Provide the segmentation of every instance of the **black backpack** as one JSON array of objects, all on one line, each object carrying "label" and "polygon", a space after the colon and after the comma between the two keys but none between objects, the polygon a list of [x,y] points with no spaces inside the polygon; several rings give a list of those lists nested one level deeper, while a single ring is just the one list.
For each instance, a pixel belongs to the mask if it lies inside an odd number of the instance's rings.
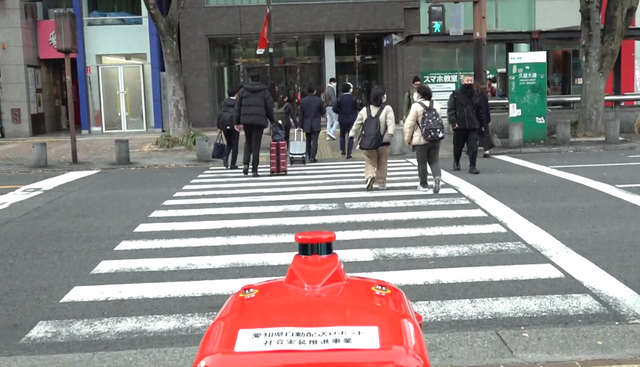
[{"label": "black backpack", "polygon": [[370,105],[366,107],[367,117],[364,122],[363,127],[360,138],[359,146],[361,150],[377,150],[382,143],[384,136],[380,131],[380,120],[379,118],[385,106],[381,105],[378,111],[375,116],[371,115]]},{"label": "black backpack", "polygon": [[422,102],[418,102],[424,109],[421,120],[419,124],[422,136],[428,141],[439,141],[444,139],[445,135],[445,130],[443,122],[437,110],[433,108],[433,101],[432,100],[427,108]]}]

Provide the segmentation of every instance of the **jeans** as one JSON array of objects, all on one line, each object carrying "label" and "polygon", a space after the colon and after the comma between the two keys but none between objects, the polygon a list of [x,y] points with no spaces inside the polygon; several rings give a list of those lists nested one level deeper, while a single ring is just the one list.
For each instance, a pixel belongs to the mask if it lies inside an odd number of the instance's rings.
[{"label": "jeans", "polygon": [[454,130],[454,135],[453,139],[454,147],[454,163],[459,164],[465,144],[467,145],[467,152],[469,155],[469,167],[475,167],[476,165],[478,150],[478,129],[459,129]]},{"label": "jeans", "polygon": [[387,166],[390,150],[390,145],[380,147],[376,150],[363,150],[365,158],[365,180],[371,177],[375,177],[375,182],[380,186],[386,186],[388,168],[388,164]]},{"label": "jeans", "polygon": [[326,107],[327,127],[327,132],[333,135],[338,126],[338,116],[337,114],[333,112],[333,108],[332,106],[328,106]]},{"label": "jeans", "polygon": [[317,153],[318,149],[318,141],[319,133],[321,132],[307,132],[306,134],[305,132],[306,138],[306,147],[308,156],[310,160],[315,160],[316,158]]},{"label": "jeans", "polygon": [[353,126],[354,122],[350,123],[346,123],[340,122],[340,147],[341,151],[345,151],[345,141],[348,140],[348,148],[347,155],[351,155],[353,150],[354,141],[353,139],[349,139],[349,134]]},{"label": "jeans", "polygon": [[243,159],[243,165],[249,165],[251,156],[253,156],[252,162],[252,172],[257,172],[259,164],[260,156],[260,150],[263,132],[264,132],[264,127],[260,126],[248,125],[244,125],[245,137],[245,143]]},{"label": "jeans", "polygon": [[229,162],[228,159],[231,153],[231,166],[235,166],[237,162],[237,159],[239,147],[239,139],[240,133],[234,129],[224,129],[223,133],[227,143],[225,151],[223,158],[224,165],[227,166]]},{"label": "jeans", "polygon": [[440,141],[435,142],[431,142],[425,145],[416,145],[415,147],[417,163],[418,163],[418,171],[420,182],[420,186],[424,188],[428,187],[428,174],[427,165],[428,163],[434,177],[441,177],[441,170],[439,162]]}]

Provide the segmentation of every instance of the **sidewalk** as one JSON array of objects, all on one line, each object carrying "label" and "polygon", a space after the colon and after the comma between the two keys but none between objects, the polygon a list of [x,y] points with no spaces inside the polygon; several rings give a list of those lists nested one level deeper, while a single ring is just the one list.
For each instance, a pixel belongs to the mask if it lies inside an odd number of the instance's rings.
[{"label": "sidewalk", "polygon": [[[75,165],[71,163],[71,151],[68,133],[57,133],[49,135],[19,139],[0,139],[0,172],[8,172],[42,170],[76,170],[166,167],[187,167],[192,166],[205,167],[222,165],[222,161],[201,162],[197,161],[195,151],[180,147],[169,150],[158,150],[154,143],[161,133],[110,134],[87,136],[78,136],[77,141],[78,159],[79,163]],[[640,137],[636,135],[624,135],[619,144],[604,144],[604,138],[589,138],[573,140],[569,146],[559,146],[554,144],[555,139],[549,138],[547,142],[538,144],[527,144],[520,148],[508,148],[508,139],[501,139],[502,146],[492,150],[493,155],[510,154],[550,153],[640,149]],[[319,137],[317,160],[322,161],[340,161],[346,158],[340,155],[339,131],[336,135],[337,140],[326,140],[326,133],[323,129]],[[48,167],[43,169],[32,168],[32,144],[36,142],[47,142]],[[115,139],[129,139],[131,164],[125,166],[115,165]],[[262,141],[260,159],[261,164],[268,164],[270,135],[264,134]],[[440,156],[449,160],[454,153],[449,133],[441,148]],[[404,146],[402,155],[392,155],[390,159],[415,158],[411,148]],[[242,164],[244,141],[244,134],[241,133],[238,166]],[[217,131],[203,131],[209,137],[211,149],[217,137]],[[365,157],[362,151],[354,149],[353,160],[361,160]],[[482,154],[481,148],[478,155]]]}]

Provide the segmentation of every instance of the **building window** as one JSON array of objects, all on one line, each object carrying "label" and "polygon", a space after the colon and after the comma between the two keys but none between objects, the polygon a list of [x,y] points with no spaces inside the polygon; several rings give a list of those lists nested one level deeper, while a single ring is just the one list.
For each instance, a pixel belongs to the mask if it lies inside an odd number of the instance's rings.
[{"label": "building window", "polygon": [[139,0],[87,0],[87,7],[89,21],[87,25],[123,25],[142,24],[142,2]]},{"label": "building window", "polygon": [[[266,4],[266,0],[206,0],[206,5],[214,6],[219,5],[217,6],[248,5],[259,5]],[[272,0],[272,4],[290,4],[313,3],[329,3],[354,2],[377,1],[390,1],[388,0]],[[407,1],[405,0],[390,0],[393,1]]]}]

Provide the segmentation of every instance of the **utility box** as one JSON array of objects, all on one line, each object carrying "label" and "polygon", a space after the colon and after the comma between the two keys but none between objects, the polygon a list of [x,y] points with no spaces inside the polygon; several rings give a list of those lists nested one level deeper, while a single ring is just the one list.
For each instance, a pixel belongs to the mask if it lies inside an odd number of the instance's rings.
[{"label": "utility box", "polygon": [[67,11],[55,12],[55,23],[56,45],[57,52],[69,54],[78,52],[78,48],[76,22],[76,18],[74,13]]}]

